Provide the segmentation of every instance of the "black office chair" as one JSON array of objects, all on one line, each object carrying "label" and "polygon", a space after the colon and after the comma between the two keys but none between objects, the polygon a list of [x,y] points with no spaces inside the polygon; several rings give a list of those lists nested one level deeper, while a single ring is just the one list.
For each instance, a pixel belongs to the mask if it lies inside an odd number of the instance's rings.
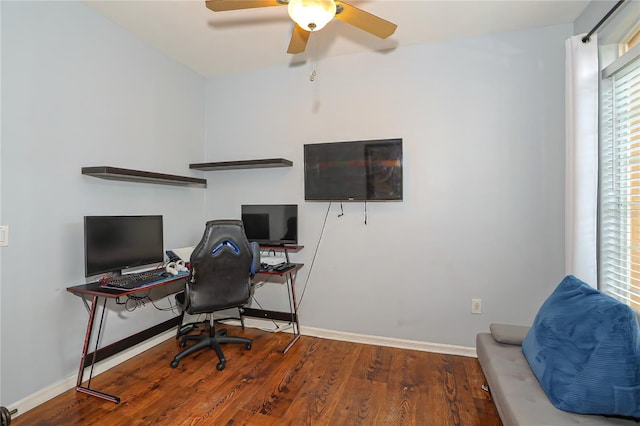
[{"label": "black office chair", "polygon": [[201,241],[194,249],[190,259],[191,269],[184,291],[176,295],[176,301],[182,312],[179,333],[182,328],[185,312],[191,315],[206,313],[211,315],[208,335],[187,335],[182,338],[180,346],[184,348],[189,341],[196,340],[195,344],[185,349],[174,357],[170,365],[175,369],[181,359],[204,348],[210,348],[215,350],[219,359],[217,370],[224,370],[226,361],[220,343],[244,343],[246,349],[251,349],[252,339],[228,336],[226,330],[215,331],[213,316],[213,312],[233,308],[243,307],[251,298],[252,278],[259,268],[260,262],[259,246],[255,243],[250,244],[247,240],[242,222],[238,220],[214,220],[206,223],[206,227]]}]

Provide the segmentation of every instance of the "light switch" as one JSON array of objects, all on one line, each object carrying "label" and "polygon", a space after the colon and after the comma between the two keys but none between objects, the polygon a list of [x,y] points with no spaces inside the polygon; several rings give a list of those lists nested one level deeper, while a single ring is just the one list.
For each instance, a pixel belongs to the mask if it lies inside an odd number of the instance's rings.
[{"label": "light switch", "polygon": [[9,226],[0,226],[0,246],[8,246],[9,244]]}]

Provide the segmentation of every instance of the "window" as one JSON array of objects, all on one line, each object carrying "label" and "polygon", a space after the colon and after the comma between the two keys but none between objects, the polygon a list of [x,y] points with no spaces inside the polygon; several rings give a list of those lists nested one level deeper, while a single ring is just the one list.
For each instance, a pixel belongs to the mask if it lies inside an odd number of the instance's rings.
[{"label": "window", "polygon": [[604,291],[640,311],[640,45],[635,36],[636,45],[603,71],[603,85],[601,107],[602,112],[600,154],[600,208],[599,241],[600,287]]},{"label": "window", "polygon": [[640,43],[640,29],[639,31],[632,35],[624,45],[625,52],[629,50],[635,46]]}]

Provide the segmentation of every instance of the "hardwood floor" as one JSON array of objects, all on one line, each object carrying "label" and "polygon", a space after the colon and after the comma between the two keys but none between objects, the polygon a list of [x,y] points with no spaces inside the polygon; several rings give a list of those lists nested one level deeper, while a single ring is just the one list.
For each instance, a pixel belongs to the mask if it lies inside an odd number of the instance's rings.
[{"label": "hardwood floor", "polygon": [[252,350],[245,350],[244,345],[228,344],[222,346],[228,363],[223,371],[216,370],[217,358],[213,350],[205,350],[184,359],[175,370],[168,365],[179,349],[177,341],[168,340],[92,379],[92,388],[120,396],[122,403],[116,404],[71,390],[15,418],[12,425],[272,425],[464,425],[502,425],[489,394],[481,389],[484,379],[480,366],[475,358],[439,354],[352,343],[302,336],[286,355],[280,351],[291,338],[291,334],[227,327],[230,334],[254,338]]}]

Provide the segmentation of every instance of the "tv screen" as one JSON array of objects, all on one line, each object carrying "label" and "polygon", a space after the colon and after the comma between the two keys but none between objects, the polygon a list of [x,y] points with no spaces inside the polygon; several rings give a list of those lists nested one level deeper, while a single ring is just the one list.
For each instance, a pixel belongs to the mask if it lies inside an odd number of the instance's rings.
[{"label": "tv screen", "polygon": [[305,200],[312,201],[401,201],[403,197],[402,152],[402,139],[375,140],[312,144],[304,145],[304,166]]},{"label": "tv screen", "polygon": [[241,205],[241,215],[247,238],[250,242],[257,242],[264,245],[297,245],[298,241],[297,231],[298,209],[298,205],[272,205]]},{"label": "tv screen", "polygon": [[93,275],[110,272],[120,272],[125,269],[164,261],[163,244],[163,225],[162,216],[158,215],[151,216],[84,216],[85,269],[85,276],[89,277]]}]

